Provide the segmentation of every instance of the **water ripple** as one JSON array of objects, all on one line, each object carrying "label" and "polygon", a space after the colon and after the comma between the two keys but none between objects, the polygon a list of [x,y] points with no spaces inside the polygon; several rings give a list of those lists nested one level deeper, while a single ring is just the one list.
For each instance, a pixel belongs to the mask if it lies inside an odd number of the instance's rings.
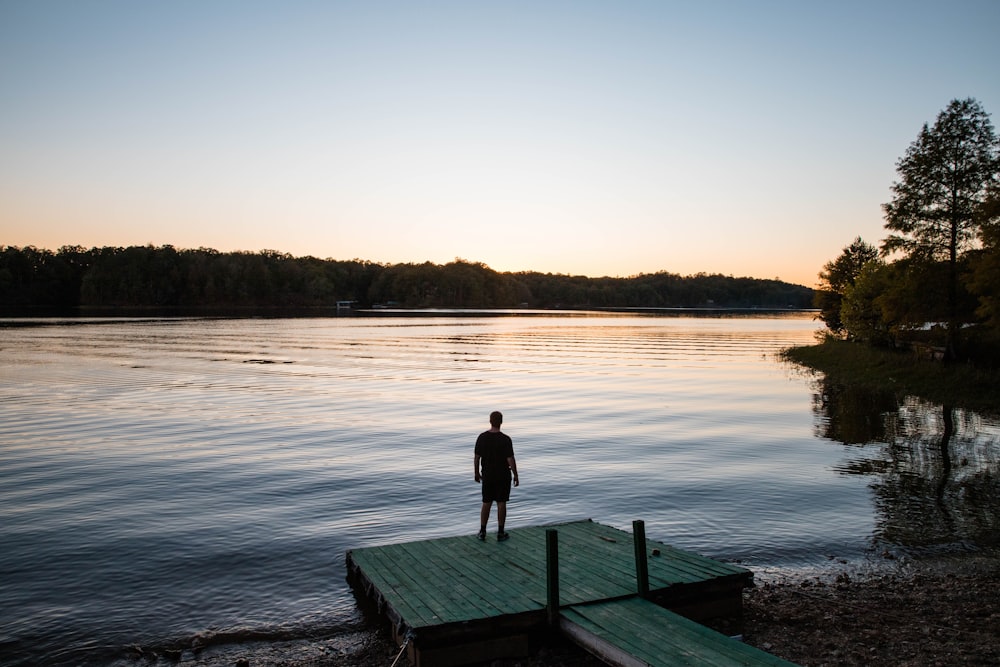
[{"label": "water ripple", "polygon": [[493,408],[505,411],[524,481],[509,503],[511,526],[591,517],[623,528],[642,517],[650,537],[712,555],[775,566],[865,551],[873,529],[870,493],[857,478],[833,473],[843,453],[814,434],[811,391],[805,379],[789,380],[772,358],[780,347],[811,342],[816,325],[807,317],[716,319],[596,317],[168,321],[6,328],[0,401],[0,658],[5,664],[108,664],[128,644],[154,645],[198,633],[280,635],[356,623],[360,618],[344,579],[343,554],[348,548],[476,531],[480,489],[472,479],[472,443]]}]

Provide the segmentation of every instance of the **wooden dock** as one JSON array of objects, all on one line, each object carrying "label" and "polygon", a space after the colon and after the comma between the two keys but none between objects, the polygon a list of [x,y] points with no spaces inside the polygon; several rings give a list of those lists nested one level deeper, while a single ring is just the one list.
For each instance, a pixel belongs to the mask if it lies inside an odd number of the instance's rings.
[{"label": "wooden dock", "polygon": [[[786,665],[790,664],[703,627],[698,622],[718,617],[741,618],[743,589],[752,579],[751,571],[645,539],[640,522],[636,522],[635,535],[590,520],[509,530],[509,541],[497,543],[492,533],[484,543],[472,535],[356,549],[346,553],[348,577],[362,601],[372,602],[377,613],[389,620],[397,644],[407,644],[410,661],[419,667],[463,664],[525,655],[535,650],[548,633],[557,628],[611,664],[636,665],[702,664],[725,665]],[[709,656],[707,660],[678,662],[674,658],[691,654]],[[667,649],[673,636],[677,637],[675,649]],[[668,661],[649,661],[660,654]]]},{"label": "wooden dock", "polygon": [[640,597],[572,606],[561,611],[560,628],[563,633],[609,664],[624,667],[639,667],[681,665],[688,667],[714,667],[743,665],[762,667],[794,667],[792,663],[728,637]]}]

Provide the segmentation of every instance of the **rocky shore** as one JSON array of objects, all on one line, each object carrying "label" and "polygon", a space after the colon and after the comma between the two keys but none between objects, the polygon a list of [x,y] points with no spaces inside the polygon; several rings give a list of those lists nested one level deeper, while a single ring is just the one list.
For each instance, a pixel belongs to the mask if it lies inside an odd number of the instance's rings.
[{"label": "rocky shore", "polygon": [[892,571],[860,574],[844,571],[831,578],[765,582],[744,593],[745,641],[805,667],[842,666],[907,666],[1000,665],[1000,560],[975,558],[955,562],[903,567]]},{"label": "rocky shore", "polygon": [[[746,642],[804,667],[1000,665],[1000,559],[980,557],[933,563],[897,563],[890,567],[861,571],[847,568],[812,577],[759,576],[757,585],[745,591],[743,637]],[[253,647],[245,646],[215,653],[206,652],[178,663],[206,667],[388,667],[398,658],[396,667],[410,665],[384,632],[360,631],[354,635]],[[488,662],[489,667],[600,667],[604,664],[565,640],[555,640],[531,658]],[[723,631],[734,635],[739,629],[721,627]]]}]

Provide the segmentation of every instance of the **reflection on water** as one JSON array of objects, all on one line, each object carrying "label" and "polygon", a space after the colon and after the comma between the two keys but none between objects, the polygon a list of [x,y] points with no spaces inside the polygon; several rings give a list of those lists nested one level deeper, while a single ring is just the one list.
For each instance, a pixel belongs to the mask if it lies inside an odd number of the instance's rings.
[{"label": "reflection on water", "polygon": [[873,492],[876,528],[874,542],[888,549],[898,548],[910,553],[942,553],[1000,546],[1000,422],[970,411],[934,404],[910,396],[900,401],[893,393],[837,384],[820,377],[814,401],[818,435],[853,447],[844,463],[835,468],[842,474],[866,476]]}]

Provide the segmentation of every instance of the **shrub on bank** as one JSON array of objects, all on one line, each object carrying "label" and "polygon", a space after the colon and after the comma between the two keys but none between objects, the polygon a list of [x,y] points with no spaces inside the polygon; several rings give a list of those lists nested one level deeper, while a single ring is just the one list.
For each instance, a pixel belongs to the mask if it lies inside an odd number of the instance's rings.
[{"label": "shrub on bank", "polygon": [[993,364],[952,363],[948,364],[920,359],[913,351],[876,347],[840,340],[832,336],[826,336],[816,345],[788,348],[781,353],[784,359],[823,373],[833,382],[848,385],[857,385],[892,392],[899,396],[913,395],[941,404],[967,408],[985,413],[1000,414],[1000,367],[994,362],[1000,355],[1000,347],[987,335],[969,339],[969,346],[980,348],[982,359],[994,359]]}]

